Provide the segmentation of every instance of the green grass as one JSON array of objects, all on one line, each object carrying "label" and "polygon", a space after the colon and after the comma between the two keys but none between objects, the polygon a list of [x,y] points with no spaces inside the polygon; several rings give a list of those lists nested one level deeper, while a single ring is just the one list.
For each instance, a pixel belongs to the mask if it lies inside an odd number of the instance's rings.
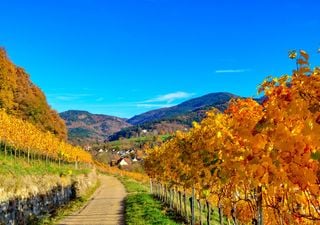
[{"label": "green grass", "polygon": [[159,201],[154,199],[151,194],[148,193],[148,187],[140,183],[128,178],[124,177],[118,177],[125,187],[128,194],[125,203],[125,219],[126,225],[173,225],[180,224],[173,220],[176,219],[176,215],[171,211],[163,204]]},{"label": "green grass", "polygon": [[49,174],[66,175],[71,175],[88,174],[90,171],[90,169],[75,169],[74,164],[61,164],[59,168],[59,163],[53,162],[49,162],[47,163],[43,160],[32,160],[28,163],[26,158],[20,157],[16,157],[9,155],[5,156],[3,152],[0,152],[0,174],[4,175],[9,174],[16,176],[16,177],[30,175],[45,175]]},{"label": "green grass", "polygon": [[139,193],[132,195],[128,195],[126,202],[126,209],[125,220],[127,225],[150,225],[154,224],[169,225],[173,225],[178,224],[170,219],[166,214],[165,210],[163,210],[163,205],[159,202],[154,200],[152,196],[148,194],[144,193]]},{"label": "green grass", "polygon": [[143,193],[147,193],[148,191],[148,187],[132,179],[126,178],[127,177],[122,177],[118,176],[117,178],[123,183],[125,187],[128,194]]}]

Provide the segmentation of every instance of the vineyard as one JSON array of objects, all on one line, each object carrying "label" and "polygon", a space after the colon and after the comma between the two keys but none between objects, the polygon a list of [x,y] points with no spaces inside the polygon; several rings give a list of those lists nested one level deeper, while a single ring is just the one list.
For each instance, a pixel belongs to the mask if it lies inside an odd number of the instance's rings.
[{"label": "vineyard", "polygon": [[194,123],[193,128],[186,132],[177,132],[174,138],[160,146],[148,150],[148,156],[145,162],[146,170],[154,182],[159,183],[167,190],[173,189],[179,192],[194,192],[195,197],[218,210],[221,225],[225,219],[236,224],[320,224],[320,112],[320,68],[311,69],[308,62],[309,56],[305,51],[293,52],[289,56],[296,61],[297,67],[291,76],[285,75],[278,78],[269,77],[261,84],[259,91],[265,95],[264,103],[260,104],[251,99],[243,99],[233,100],[226,111],[222,114],[213,109],[207,113],[207,117],[200,123]]},{"label": "vineyard", "polygon": [[5,157],[8,154],[14,155],[14,157],[25,157],[29,163],[31,159],[39,159],[44,160],[47,162],[54,161],[60,164],[61,162],[70,163],[75,163],[77,168],[78,163],[91,163],[92,159],[90,154],[82,149],[83,148],[73,146],[60,139],[49,132],[40,131],[39,129],[29,122],[24,121],[13,116],[7,114],[4,110],[0,110],[0,148],[4,153]]}]

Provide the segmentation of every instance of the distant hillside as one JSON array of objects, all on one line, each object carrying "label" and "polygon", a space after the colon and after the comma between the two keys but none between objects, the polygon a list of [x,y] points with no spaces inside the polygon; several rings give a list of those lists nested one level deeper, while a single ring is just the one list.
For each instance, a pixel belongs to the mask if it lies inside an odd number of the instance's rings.
[{"label": "distant hillside", "polygon": [[159,109],[150,111],[130,118],[127,122],[134,125],[139,125],[147,122],[151,122],[159,120],[171,118],[186,114],[191,112],[205,108],[212,107],[218,108],[219,110],[223,110],[226,108],[227,104],[231,98],[236,98],[239,97],[230,93],[221,92],[213,93],[205,95],[201,97],[191,99],[180,104],[172,107],[164,108]]},{"label": "distant hillside", "polygon": [[91,114],[85,111],[78,111],[74,110],[61,113],[60,115],[66,122],[69,133],[69,140],[75,144],[79,144],[101,142],[107,139],[111,141],[116,140],[122,137],[125,138],[136,137],[146,135],[158,135],[175,132],[177,130],[185,130],[191,128],[193,120],[194,121],[200,122],[206,115],[206,111],[213,107],[221,111],[226,109],[231,98],[238,98],[238,96],[228,93],[218,92],[220,93],[213,93],[189,100],[172,107],[153,110],[133,117],[127,120],[115,117],[102,115],[97,115]]},{"label": "distant hillside", "polygon": [[163,108],[147,112],[133,117],[126,122],[136,125],[134,126],[125,128],[109,136],[109,140],[117,140],[122,137],[127,138],[139,136],[144,135],[143,130],[147,130],[149,134],[155,135],[168,133],[172,133],[177,130],[183,130],[188,129],[192,126],[192,122],[195,121],[199,122],[205,117],[206,111],[213,107],[219,109],[217,110],[224,111],[227,107],[230,99],[234,98],[238,98],[238,96],[228,93],[218,92],[220,93],[213,93],[189,100],[175,106],[167,108]]},{"label": "distant hillside", "polygon": [[130,126],[125,119],[120,118],[112,116],[92,114],[86,111],[71,110],[64,112],[60,113],[60,115],[65,121],[68,128],[68,138],[70,142],[81,145],[87,143],[101,142],[107,139],[108,136],[114,133],[119,131],[123,128]]},{"label": "distant hillside", "polygon": [[39,128],[44,131],[49,131],[61,138],[66,139],[67,135],[67,130],[64,121],[59,116],[57,112],[51,109],[46,100],[44,93],[35,85],[31,81],[28,74],[21,68],[13,64],[7,56],[6,51],[2,48],[0,48],[0,109],[4,109],[7,113],[18,117],[33,123]]}]

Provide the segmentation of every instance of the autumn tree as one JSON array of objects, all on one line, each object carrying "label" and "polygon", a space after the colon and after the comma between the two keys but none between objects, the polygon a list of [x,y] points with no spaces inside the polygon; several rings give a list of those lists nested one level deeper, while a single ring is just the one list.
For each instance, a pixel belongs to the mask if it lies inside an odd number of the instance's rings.
[{"label": "autumn tree", "polygon": [[66,125],[57,112],[51,109],[46,100],[44,93],[35,85],[31,81],[28,74],[21,68],[14,65],[8,58],[4,49],[0,47],[0,108],[5,109],[7,113],[11,114],[23,119],[31,122],[44,131],[49,131],[54,134],[63,139],[66,139],[67,133]]}]

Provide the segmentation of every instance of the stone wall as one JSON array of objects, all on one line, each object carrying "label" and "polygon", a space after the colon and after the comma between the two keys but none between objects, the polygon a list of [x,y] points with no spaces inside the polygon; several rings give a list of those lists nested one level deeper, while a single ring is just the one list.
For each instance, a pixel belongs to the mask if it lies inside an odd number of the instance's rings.
[{"label": "stone wall", "polygon": [[0,202],[0,224],[10,225],[25,224],[33,224],[29,221],[35,221],[33,220],[49,213],[51,213],[61,206],[67,203],[71,200],[81,195],[87,188],[96,183],[97,177],[95,173],[92,173],[88,175],[82,175],[75,178],[71,185],[63,186],[59,185],[53,188],[45,194],[40,194],[23,199],[18,197],[4,202]]}]

